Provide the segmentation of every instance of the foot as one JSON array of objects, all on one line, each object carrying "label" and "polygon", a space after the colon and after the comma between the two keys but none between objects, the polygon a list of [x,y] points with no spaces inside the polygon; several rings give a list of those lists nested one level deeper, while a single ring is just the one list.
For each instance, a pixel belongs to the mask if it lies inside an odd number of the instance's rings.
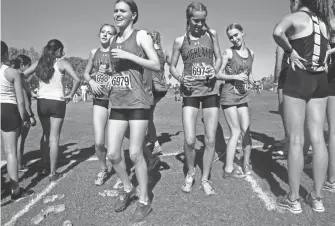
[{"label": "foot", "polygon": [[115,190],[119,189],[123,189],[123,184],[120,178],[117,178],[117,180],[113,187],[113,189],[117,189]]},{"label": "foot", "polygon": [[17,201],[22,198],[24,198],[34,193],[32,192],[34,191],[31,191],[27,192],[24,188],[20,187],[15,188],[17,189],[11,190],[11,200],[13,201]]},{"label": "foot", "polygon": [[335,192],[335,181],[332,183],[328,181],[326,181],[323,186],[323,189],[331,192]]},{"label": "foot", "polygon": [[63,175],[63,174],[56,172],[55,174],[51,175],[49,175],[49,179],[50,183],[53,182],[55,182],[60,179]]},{"label": "foot", "polygon": [[106,169],[102,169],[97,175],[97,177],[94,183],[95,183],[96,186],[100,186],[103,185],[107,177],[108,170]]},{"label": "foot", "polygon": [[30,169],[25,165],[21,165],[18,170],[20,172],[26,172]]},{"label": "foot", "polygon": [[121,212],[125,210],[130,204],[131,202],[131,198],[135,195],[136,191],[136,189],[132,184],[132,187],[130,191],[128,192],[124,191],[124,190],[119,192],[119,195],[115,203],[115,207],[114,211],[117,212]]},{"label": "foot", "polygon": [[246,177],[246,174],[245,174],[239,170],[238,169],[234,169],[232,172],[228,172],[225,170],[223,170],[223,175],[222,175],[224,179],[230,179],[228,178],[238,179],[242,179]]},{"label": "foot", "polygon": [[152,153],[154,155],[161,154],[162,152],[163,151],[161,146],[159,145],[157,146],[155,146]]},{"label": "foot", "polygon": [[289,195],[284,196],[280,197],[277,199],[277,203],[279,207],[287,210],[295,214],[303,213],[302,212],[301,204],[299,199],[293,200],[295,201],[290,200]]},{"label": "foot", "polygon": [[308,204],[312,207],[313,211],[318,212],[324,212],[325,210],[325,208],[323,204],[322,198],[318,197],[319,198],[314,198],[311,193],[307,195],[306,200],[305,200],[307,204]]},{"label": "foot", "polygon": [[251,168],[250,164],[244,164],[243,167],[243,173],[246,175],[250,175],[251,173]]},{"label": "foot", "polygon": [[192,173],[188,172],[185,178],[184,183],[182,186],[182,191],[187,193],[191,192],[195,179],[195,172]]},{"label": "foot", "polygon": [[136,223],[143,221],[149,214],[152,210],[151,203],[149,202],[146,204],[139,202],[138,203],[137,208],[136,208],[131,220],[131,222]]},{"label": "foot", "polygon": [[215,195],[215,192],[212,186],[212,182],[211,182],[207,180],[202,180],[201,185],[202,188],[204,192],[207,196],[211,195]]}]

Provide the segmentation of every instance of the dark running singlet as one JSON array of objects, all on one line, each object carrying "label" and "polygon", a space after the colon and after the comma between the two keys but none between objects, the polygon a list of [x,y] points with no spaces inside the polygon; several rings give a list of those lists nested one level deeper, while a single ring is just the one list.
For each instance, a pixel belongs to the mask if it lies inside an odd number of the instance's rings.
[{"label": "dark running singlet", "polygon": [[328,86],[327,75],[325,71],[324,62],[325,57],[327,49],[328,41],[321,32],[320,27],[320,21],[318,17],[314,14],[310,12],[305,11],[301,11],[309,15],[313,23],[313,32],[308,36],[292,40],[289,40],[294,50],[303,58],[307,60],[307,62],[301,61],[304,66],[305,66],[306,70],[303,70],[297,67],[295,71],[290,67],[287,73],[287,78],[284,87],[283,91],[284,95],[290,96],[295,98],[299,98],[307,100],[313,98],[324,98],[328,96]]},{"label": "dark running singlet", "polygon": [[[332,54],[331,59],[331,63],[328,68],[328,78],[329,86],[328,88],[329,92],[329,96],[335,96],[335,54]],[[331,37],[330,46],[331,48],[335,48],[335,34],[334,32],[332,39]]]},{"label": "dark running singlet", "polygon": [[96,74],[96,72],[98,72],[100,64],[101,65],[106,65],[106,68],[108,71],[110,62],[109,56],[109,52],[102,52],[100,48],[98,48],[95,53],[93,59],[93,68],[91,78],[95,80],[98,84],[102,86],[103,95],[95,95],[94,93],[94,99],[103,99],[108,100],[109,98],[109,91],[106,86],[110,76],[108,73],[102,74]]},{"label": "dark running singlet", "polygon": [[300,12],[304,12],[310,16],[313,22],[313,31],[311,35],[293,40],[289,40],[290,44],[291,44],[293,49],[303,58],[308,61],[301,61],[305,67],[307,71],[312,72],[320,71],[324,71],[324,61],[327,49],[328,41],[322,34],[320,28],[320,22],[318,17],[314,14],[310,12],[304,11]]},{"label": "dark running singlet", "polygon": [[164,92],[168,90],[168,87],[164,73],[165,72],[164,68],[165,64],[165,55],[161,48],[156,50],[159,60],[161,69],[159,72],[155,72],[151,71],[153,83],[153,89],[156,91],[160,92]]},{"label": "dark running singlet", "polygon": [[[250,90],[248,81],[247,83],[242,81],[234,80],[226,80],[226,81],[222,88],[220,101],[221,105],[238,105],[249,102],[249,94]],[[248,57],[245,58],[240,56],[235,49],[231,48],[232,52],[232,57],[227,64],[225,70],[225,75],[234,75],[239,74],[244,72],[249,76],[252,70],[253,59],[251,51],[247,48],[248,53]]]},{"label": "dark running singlet", "polygon": [[[148,73],[144,73],[144,69],[139,65],[131,61],[122,59],[114,59],[111,54],[112,72],[111,82],[112,84],[112,88],[110,92],[110,96],[111,108],[122,109],[149,109],[153,103],[153,98],[151,86],[152,86],[152,82],[151,77]],[[134,30],[127,40],[121,43],[116,43],[117,35],[113,40],[110,49],[121,49],[125,51],[133,54],[143,58],[147,58],[143,51],[137,44],[136,38],[138,30]]]},{"label": "dark running singlet", "polygon": [[213,68],[214,51],[214,47],[213,42],[211,38],[207,32],[197,40],[189,40],[185,35],[180,51],[184,66],[183,76],[192,76],[197,80],[193,82],[191,87],[187,87],[182,84],[180,88],[182,97],[196,97],[212,95],[218,94],[218,87],[216,87],[216,79],[212,79],[212,81],[207,81],[205,74],[206,66],[209,66]]}]

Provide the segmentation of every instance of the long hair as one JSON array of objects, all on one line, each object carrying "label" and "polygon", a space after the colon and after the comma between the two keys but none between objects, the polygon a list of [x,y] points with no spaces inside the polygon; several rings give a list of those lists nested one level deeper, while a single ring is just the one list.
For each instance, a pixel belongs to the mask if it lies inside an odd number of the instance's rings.
[{"label": "long hair", "polygon": [[[190,19],[193,15],[193,12],[198,11],[202,11],[206,12],[206,17],[208,13],[206,6],[202,3],[198,2],[194,2],[190,4],[189,4],[186,10],[186,17],[187,21],[186,28],[186,34],[189,45],[190,43],[190,36],[189,38],[190,30]],[[210,35],[211,39],[213,39],[213,35],[210,31],[210,30],[209,26],[205,23],[206,32]]]},{"label": "long hair", "polygon": [[328,31],[330,31],[332,30],[330,22],[330,8],[328,0],[300,0],[302,5],[306,7],[318,17],[326,24]]},{"label": "long hair", "polygon": [[99,36],[101,32],[104,27],[107,26],[111,27],[113,31],[113,34],[116,34],[117,32],[116,28],[112,25],[107,23],[106,23],[102,25],[99,30]]},{"label": "long hair", "polygon": [[151,36],[151,37],[153,40],[154,44],[157,44],[160,48],[162,47],[161,44],[161,35],[158,31],[154,30],[151,31],[147,33]]},{"label": "long hair", "polygon": [[129,7],[132,13],[136,13],[136,17],[133,22],[134,25],[138,20],[139,15],[138,10],[137,4],[132,0],[118,0],[114,3],[116,4],[120,2],[122,2],[126,3]]},{"label": "long hair", "polygon": [[1,41],[1,61],[2,63],[4,59],[5,61],[5,55],[8,55],[8,48],[7,44],[3,41]]},{"label": "long hair", "polygon": [[52,77],[54,73],[54,66],[53,68],[56,59],[55,52],[60,49],[62,50],[64,47],[62,43],[59,40],[55,39],[51,39],[44,48],[42,55],[37,64],[35,72],[36,76],[40,78],[43,82],[48,83]]}]

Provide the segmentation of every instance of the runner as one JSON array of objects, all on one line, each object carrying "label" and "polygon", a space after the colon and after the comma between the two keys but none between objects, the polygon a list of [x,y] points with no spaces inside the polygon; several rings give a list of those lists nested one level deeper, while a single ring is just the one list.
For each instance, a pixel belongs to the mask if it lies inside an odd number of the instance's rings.
[{"label": "runner", "polygon": [[149,79],[143,69],[146,69],[159,72],[160,68],[159,59],[153,46],[153,42],[147,31],[134,29],[134,25],[138,19],[138,9],[136,3],[132,0],[117,0],[114,7],[114,18],[116,25],[119,29],[119,33],[111,39],[111,44],[112,76],[108,82],[108,86],[111,90],[110,94],[111,110],[108,123],[108,148],[107,155],[112,163],[113,167],[122,181],[124,190],[120,192],[115,204],[115,212],[119,212],[123,211],[129,206],[130,202],[136,191],[135,187],[128,178],[128,175],[122,163],[121,147],[128,125],[130,128],[130,142],[129,147],[130,157],[134,163],[137,178],[140,188],[139,202],[131,221],[135,222],[144,220],[151,211],[151,202],[148,195],[148,182],[147,165],[143,155],[143,149],[145,145],[144,139],[148,126],[148,122],[150,115],[150,107],[153,103],[153,98],[151,89],[151,85],[146,81]]},{"label": "runner", "polygon": [[[47,175],[49,172],[49,178],[50,182],[58,180],[63,174],[56,172],[59,146],[59,139],[65,115],[66,107],[66,103],[72,100],[74,94],[79,86],[80,80],[70,63],[65,60],[60,58],[64,56],[63,45],[58,39],[51,39],[44,48],[41,58],[24,71],[24,75],[28,76],[35,73],[39,80],[39,86],[37,104],[37,111],[42,126],[43,132],[40,143],[41,157],[41,162],[43,166],[42,174]],[[74,81],[70,94],[66,96],[64,94],[64,88],[62,82],[62,78],[66,71],[73,79]],[[50,145],[50,172],[47,166],[47,161],[49,145]]]},{"label": "runner", "polygon": [[1,41],[1,56],[0,79],[0,83],[1,87],[0,91],[1,113],[1,136],[3,140],[3,146],[7,156],[7,169],[10,180],[11,199],[16,200],[20,198],[24,195],[24,188],[19,187],[18,172],[17,148],[18,138],[22,122],[27,123],[29,119],[27,116],[23,94],[22,79],[17,70],[11,68],[3,63],[8,62],[8,47],[5,42]]},{"label": "runner", "polygon": [[157,103],[167,94],[168,88],[167,82],[166,79],[164,72],[165,72],[164,67],[166,62],[170,67],[171,61],[170,57],[168,54],[162,47],[161,42],[161,36],[159,32],[157,31],[151,31],[149,33],[152,38],[154,43],[154,47],[158,55],[161,67],[161,69],[158,73],[156,72],[151,72],[153,81],[153,89],[154,103],[151,108],[151,112],[149,121],[148,130],[148,137],[150,137],[152,142],[153,142],[154,147],[152,152],[154,155],[158,154],[162,152],[162,148],[157,138],[156,131],[156,130],[153,119],[154,119],[154,113],[156,106]]},{"label": "runner", "polygon": [[85,102],[86,102],[87,98],[87,92],[88,86],[87,88],[86,84],[83,83],[80,88],[81,89],[81,93],[82,101]]},{"label": "runner", "polygon": [[[21,125],[21,129],[20,136],[18,140],[18,144],[17,155],[19,171],[24,172],[28,171],[28,167],[26,165],[22,164],[22,156],[24,152],[24,149],[25,141],[29,132],[31,126],[35,126],[36,125],[36,121],[33,112],[31,108],[31,97],[32,99],[31,91],[29,87],[29,86],[25,80],[24,76],[22,76],[22,80],[23,92],[25,103],[25,108],[28,114],[29,120],[29,122]],[[21,73],[29,67],[31,66],[31,60],[28,56],[24,55],[18,55],[14,60],[14,68],[18,70],[19,73]]]},{"label": "runner", "polygon": [[106,84],[109,78],[109,75],[106,70],[108,70],[110,65],[109,53],[109,49],[110,41],[111,37],[117,34],[117,32],[114,26],[109,24],[104,24],[100,29],[99,33],[100,43],[100,47],[96,49],[90,50],[89,56],[88,63],[85,70],[84,75],[85,80],[89,83],[93,93],[93,123],[95,139],[95,148],[96,154],[99,160],[101,168],[94,183],[98,186],[103,185],[107,177],[108,172],[108,168],[106,164],[106,158],[107,150],[105,147],[105,131],[108,119],[109,94],[109,90],[106,88]]},{"label": "runner", "polygon": [[[203,173],[201,181],[201,186],[206,195],[214,195],[215,192],[209,179],[209,176],[214,156],[215,139],[218,122],[218,118],[219,96],[218,97],[219,88],[215,78],[215,73],[220,69],[222,61],[220,52],[218,35],[215,30],[209,28],[205,21],[208,13],[205,5],[201,3],[191,3],[186,10],[186,17],[187,21],[186,34],[176,38],[173,45],[173,51],[171,63],[170,72],[181,84],[181,94],[183,98],[182,113],[182,120],[185,134],[184,149],[188,171],[182,186],[182,191],[190,193],[195,180],[195,161],[196,153],[194,148],[196,140],[196,124],[198,112],[201,104],[204,121],[205,131],[205,150],[203,158]],[[176,69],[180,54],[182,56],[184,67],[182,75]]]},{"label": "runner", "polygon": [[[250,173],[251,167],[249,163],[250,159],[252,141],[250,134],[250,124],[249,109],[248,105],[251,86],[254,82],[252,78],[252,67],[254,59],[254,54],[250,49],[246,47],[242,25],[234,23],[227,27],[226,31],[228,38],[234,46],[224,51],[222,58],[223,58],[223,63],[220,72],[217,76],[219,80],[226,80],[221,92],[221,99],[220,103],[228,125],[230,129],[230,137],[227,146],[227,150],[226,163],[223,172],[223,178],[243,178]],[[242,172],[238,169],[234,169],[234,160],[237,144],[241,135],[244,154]]]},{"label": "runner", "polygon": [[[333,29],[332,37],[330,44],[332,49],[327,52],[325,60],[326,66],[328,62],[329,56],[331,56],[331,63],[328,67],[328,78],[329,84],[328,91],[327,116],[329,140],[328,138],[329,161],[328,174],[327,181],[323,184],[323,189],[330,191],[335,192],[335,32]],[[335,12],[333,14],[333,19],[334,23],[331,24],[335,30]],[[335,2],[334,2],[333,6],[335,11]]]},{"label": "runner", "polygon": [[323,132],[323,128],[326,112],[326,107],[328,92],[328,88],[327,75],[325,71],[324,62],[329,35],[328,30],[329,21],[328,14],[327,0],[290,0],[291,14],[285,17],[276,25],[273,36],[276,42],[290,58],[291,66],[287,72],[287,76],[283,91],[284,96],[283,103],[283,109],[285,124],[289,139],[288,173],[290,192],[277,200],[279,207],[286,209],[294,213],[302,213],[299,195],[300,179],[303,168],[304,125],[306,120],[309,135],[313,150],[313,174],[314,182],[313,191],[306,198],[306,202],[310,204],[315,212],[324,212],[325,210],[322,199],[321,190],[326,177],[328,158]]}]

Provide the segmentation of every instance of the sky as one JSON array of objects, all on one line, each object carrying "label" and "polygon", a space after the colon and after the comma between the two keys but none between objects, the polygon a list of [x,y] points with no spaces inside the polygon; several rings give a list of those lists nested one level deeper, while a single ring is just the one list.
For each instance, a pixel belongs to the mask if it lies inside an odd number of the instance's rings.
[{"label": "sky", "polygon": [[[101,25],[108,23],[114,24],[113,17],[114,0],[1,0],[1,40],[5,41],[9,47],[24,48],[34,47],[39,53],[50,39],[58,39],[64,44],[67,57],[74,56],[87,59],[90,50],[99,47],[99,40],[98,33]],[[246,46],[254,52],[255,58],[253,69],[253,75],[256,80],[270,76],[274,72],[275,51],[276,45],[272,37],[273,28],[280,19],[289,13],[289,0],[203,0],[202,3],[206,5],[208,11],[207,22],[209,27],[216,30],[219,36],[221,52],[231,46],[225,32],[227,26],[232,23],[240,23],[244,29]],[[173,42],[175,38],[185,33],[186,23],[186,6],[193,1],[187,0],[135,0],[139,9],[139,20],[135,25],[135,29],[158,30],[162,36],[162,45],[171,55]],[[179,60],[178,69],[182,69],[181,57]],[[166,70],[168,76],[168,66]]]}]

